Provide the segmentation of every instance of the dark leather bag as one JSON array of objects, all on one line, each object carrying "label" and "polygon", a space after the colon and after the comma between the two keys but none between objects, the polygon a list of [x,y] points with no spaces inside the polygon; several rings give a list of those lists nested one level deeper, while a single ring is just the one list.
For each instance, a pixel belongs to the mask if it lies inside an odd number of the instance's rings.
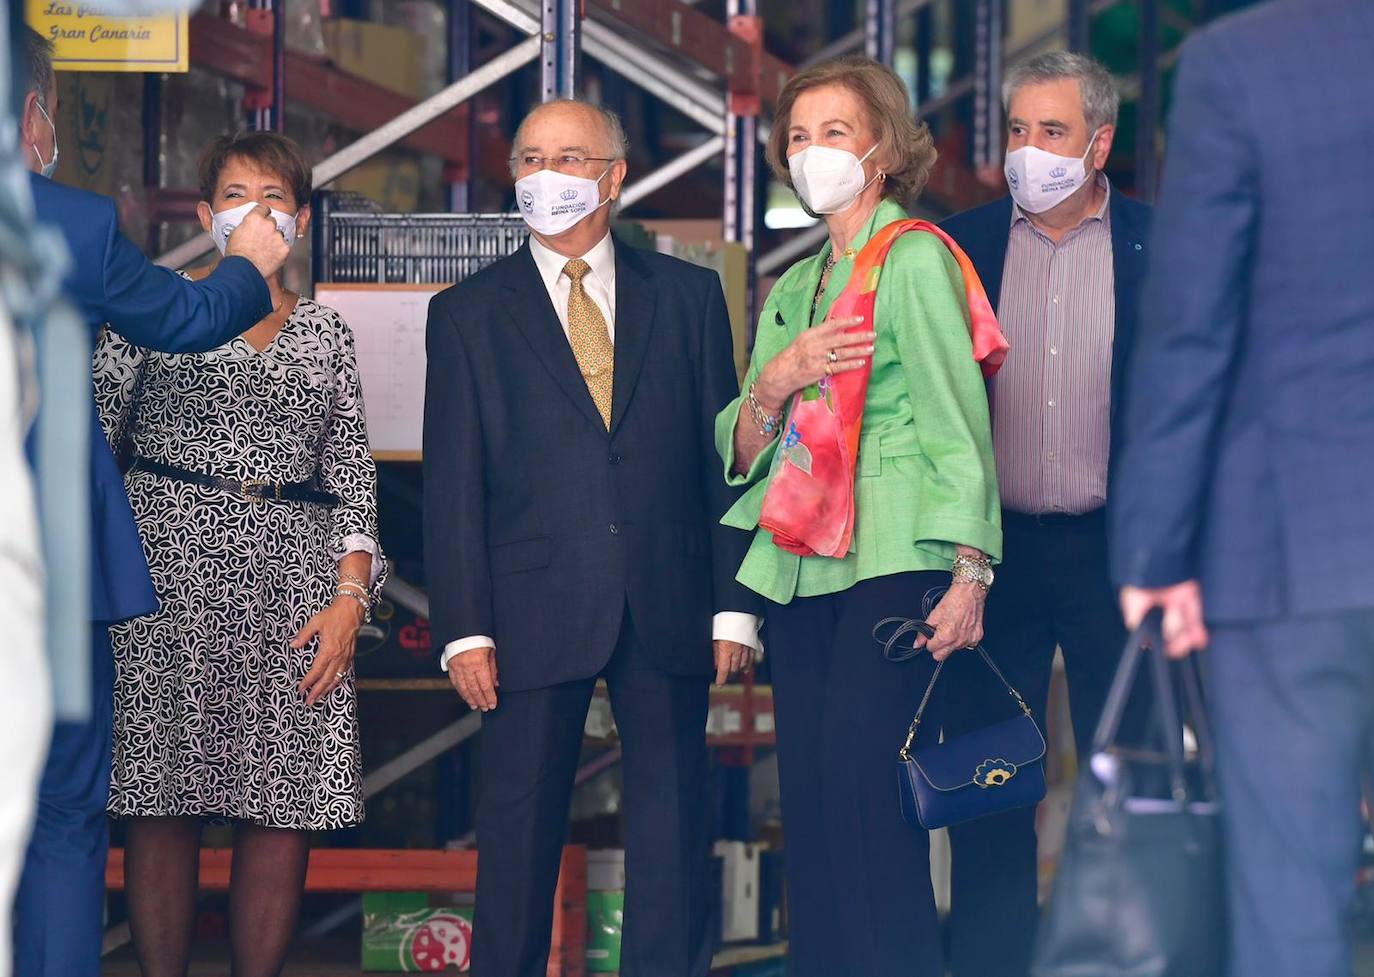
[{"label": "dark leather bag", "polygon": [[[1224,977],[1226,928],[1219,812],[1214,773],[1213,748],[1195,659],[1172,665],[1163,655],[1158,614],[1153,614],[1131,638],[1117,672],[1094,741],[1091,761],[1079,777],[1059,874],[1039,932],[1032,965],[1032,977]],[[1164,754],[1123,748],[1116,743],[1126,703],[1144,657],[1149,659],[1165,747]],[[1186,763],[1176,679],[1182,687],[1197,745],[1196,763]]]},{"label": "dark leather bag", "polygon": [[[899,752],[898,782],[901,809],[904,820],[911,825],[931,830],[1039,803],[1046,794],[1043,760],[1047,744],[1023,698],[1007,681],[985,649],[980,646],[975,650],[1019,706],[1021,715],[926,748],[913,748],[924,714],[946,662],[941,662],[936,668]],[[924,620],[888,618],[874,627],[875,639],[884,628],[897,624],[896,632],[884,642],[884,655],[891,661],[903,661],[921,652],[913,647],[900,647],[901,638],[919,633],[931,638],[935,632]]]}]

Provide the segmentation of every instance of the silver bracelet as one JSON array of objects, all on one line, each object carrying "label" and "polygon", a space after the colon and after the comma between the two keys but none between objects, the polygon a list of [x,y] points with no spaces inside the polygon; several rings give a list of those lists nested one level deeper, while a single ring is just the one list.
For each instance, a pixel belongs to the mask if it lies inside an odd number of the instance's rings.
[{"label": "silver bracelet", "polygon": [[341,586],[344,583],[353,583],[363,588],[364,591],[370,591],[367,581],[360,577],[350,573],[341,570],[338,574]]},{"label": "silver bracelet", "polygon": [[356,601],[363,610],[364,614],[363,623],[369,623],[371,619],[371,608],[370,603],[354,593],[342,590],[338,590],[335,595],[335,599],[342,598],[347,598]]},{"label": "silver bracelet", "polygon": [[991,562],[986,558],[981,558],[960,554],[954,559],[951,570],[952,577],[955,582],[965,582],[974,584],[986,593],[990,590],[995,577]]}]

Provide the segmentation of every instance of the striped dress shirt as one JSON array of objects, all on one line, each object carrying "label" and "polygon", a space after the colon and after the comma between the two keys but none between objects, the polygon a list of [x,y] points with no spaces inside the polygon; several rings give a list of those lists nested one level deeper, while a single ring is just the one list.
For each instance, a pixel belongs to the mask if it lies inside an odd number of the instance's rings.
[{"label": "striped dress shirt", "polygon": [[990,387],[994,449],[1004,508],[1025,514],[1086,513],[1105,505],[1110,438],[1112,348],[1115,328],[1114,270],[1109,209],[1110,186],[1102,175],[1098,177],[1106,192],[1101,209],[1056,243],[1036,227],[1019,207],[1014,205],[998,311],[999,322],[1011,344],[1011,353]]}]

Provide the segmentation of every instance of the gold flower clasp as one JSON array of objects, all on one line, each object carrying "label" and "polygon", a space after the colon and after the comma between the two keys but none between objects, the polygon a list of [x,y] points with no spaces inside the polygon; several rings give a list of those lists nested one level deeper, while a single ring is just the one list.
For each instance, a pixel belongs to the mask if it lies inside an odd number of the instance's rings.
[{"label": "gold flower clasp", "polygon": [[985,760],[976,769],[973,782],[982,789],[1004,786],[1015,774],[1017,769],[1003,758]]}]

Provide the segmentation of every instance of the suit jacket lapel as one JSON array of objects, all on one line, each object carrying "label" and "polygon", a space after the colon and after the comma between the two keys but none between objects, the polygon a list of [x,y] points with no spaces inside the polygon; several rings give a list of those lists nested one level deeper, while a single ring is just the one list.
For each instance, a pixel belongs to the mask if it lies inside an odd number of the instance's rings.
[{"label": "suit jacket lapel", "polygon": [[1004,268],[1009,241],[1012,213],[1012,198],[1007,196],[989,206],[987,219],[990,223],[989,233],[974,236],[974,249],[965,248],[976,268],[995,314],[999,307]]},{"label": "suit jacket lapel", "polygon": [[648,267],[633,247],[617,239],[615,243],[616,287],[614,374],[611,429],[613,435],[625,416],[633,396],[651,340],[656,310],[656,286]]},{"label": "suit jacket lapel", "polygon": [[527,243],[513,255],[505,283],[507,295],[506,312],[526,340],[539,361],[577,408],[599,427],[604,429],[604,423],[595,406],[530,251]]},{"label": "suit jacket lapel", "polygon": [[1113,341],[1111,410],[1114,418],[1124,381],[1125,366],[1130,354],[1137,318],[1137,308],[1146,262],[1145,230],[1135,218],[1135,210],[1119,192],[1113,192],[1110,207],[1111,212],[1114,279],[1115,329]]}]

